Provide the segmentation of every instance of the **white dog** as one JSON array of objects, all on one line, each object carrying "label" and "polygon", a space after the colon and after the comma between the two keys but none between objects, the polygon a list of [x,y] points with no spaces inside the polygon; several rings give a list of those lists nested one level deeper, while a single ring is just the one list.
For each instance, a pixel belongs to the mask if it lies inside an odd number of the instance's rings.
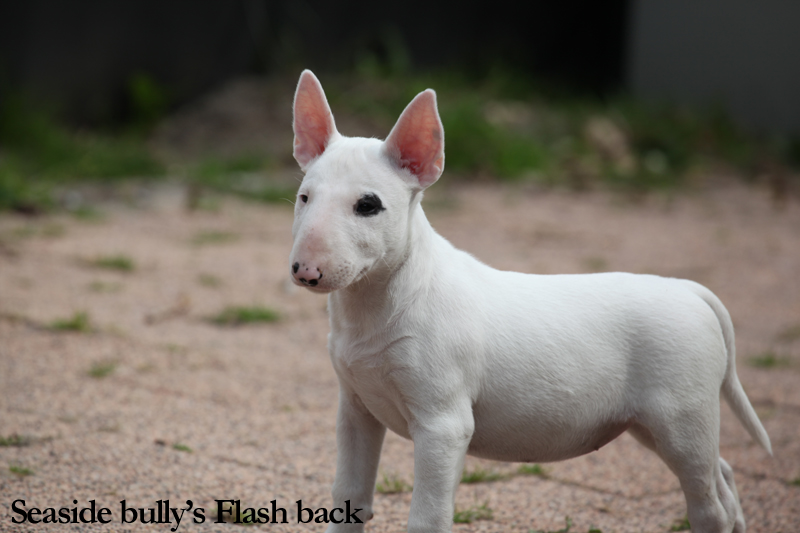
[{"label": "white dog", "polygon": [[[494,270],[454,247],[432,229],[420,205],[424,190],[438,179],[444,168],[444,134],[432,89],[418,94],[404,111],[385,141],[340,136],[320,83],[308,69],[300,77],[294,101],[294,155],[305,175],[297,195],[290,263],[294,282],[316,293],[328,293],[331,330],[327,347],[340,384],[337,430],[338,459],[333,494],[335,506],[357,508],[362,522],[371,518],[377,468],[386,428],[414,441],[414,482],[408,532],[451,532],[455,492],[460,480],[465,454],[502,461],[543,462],[562,460],[595,451],[626,431],[657,453],[678,477],[687,502],[689,520],[695,533],[745,532],[745,526],[731,468],[719,455],[720,391],[751,436],[771,454],[770,440],[740,385],[735,369],[734,333],[730,316],[718,298],[706,288],[691,281],[625,273],[578,275],[532,275]],[[328,532],[363,531],[363,524],[330,524]]]}]

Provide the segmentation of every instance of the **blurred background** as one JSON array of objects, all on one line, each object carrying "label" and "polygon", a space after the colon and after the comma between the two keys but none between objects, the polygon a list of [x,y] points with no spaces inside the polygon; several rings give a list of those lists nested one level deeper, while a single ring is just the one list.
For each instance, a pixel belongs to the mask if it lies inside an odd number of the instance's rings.
[{"label": "blurred background", "polygon": [[189,207],[201,201],[206,190],[229,192],[268,201],[295,196],[281,169],[291,168],[291,95],[300,70],[311,67],[321,78],[343,134],[385,137],[399,112],[416,92],[429,86],[437,89],[447,137],[447,166],[452,179],[513,180],[581,190],[599,186],[638,191],[691,186],[714,173],[768,184],[778,205],[796,193],[800,139],[800,4],[776,0],[754,3],[743,0],[611,0],[604,2],[494,2],[491,9],[463,9],[450,3],[409,0],[400,7],[361,1],[172,1],[33,0],[0,4],[0,209],[29,213],[85,207],[98,187],[129,178],[144,180],[169,177],[189,184]]},{"label": "blurred background", "polygon": [[[212,514],[220,497],[241,499],[244,505],[328,505],[334,467],[337,381],[324,348],[329,319],[323,298],[289,283],[293,203],[302,174],[292,156],[292,98],[300,72],[309,67],[319,76],[343,135],[385,137],[410,99],[427,87],[435,88],[446,135],[446,172],[422,203],[433,227],[456,246],[497,268],[542,274],[623,271],[692,279],[707,286],[724,301],[735,322],[739,375],[773,442],[775,458],[756,448],[727,408],[722,411],[721,453],[733,466],[751,532],[800,531],[800,35],[800,2],[781,0],[718,0],[494,1],[469,10],[464,3],[409,0],[399,3],[353,0],[27,0],[0,2],[0,525],[7,523],[11,502],[18,497],[39,508],[96,500],[99,506],[153,507],[156,499],[191,500]],[[468,458],[454,518],[460,533],[526,531],[687,531],[686,508],[674,474],[625,434],[595,454],[557,464],[527,466]],[[413,444],[389,433],[381,463],[372,533],[394,532],[406,524],[413,476]],[[181,531],[230,532],[230,524],[181,527]],[[297,531],[277,524],[270,531]]]}]

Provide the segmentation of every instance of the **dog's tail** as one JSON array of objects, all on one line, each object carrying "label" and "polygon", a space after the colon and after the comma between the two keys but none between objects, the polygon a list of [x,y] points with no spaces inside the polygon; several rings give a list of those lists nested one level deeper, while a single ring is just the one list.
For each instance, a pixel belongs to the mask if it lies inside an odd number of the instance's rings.
[{"label": "dog's tail", "polygon": [[727,310],[717,296],[704,286],[688,280],[683,280],[688,284],[689,288],[709,305],[716,315],[721,327],[728,358],[727,367],[721,390],[724,397],[742,424],[754,440],[772,455],[772,450],[769,437],[750,402],[739,380],[736,370],[736,358],[734,332],[732,321]]}]

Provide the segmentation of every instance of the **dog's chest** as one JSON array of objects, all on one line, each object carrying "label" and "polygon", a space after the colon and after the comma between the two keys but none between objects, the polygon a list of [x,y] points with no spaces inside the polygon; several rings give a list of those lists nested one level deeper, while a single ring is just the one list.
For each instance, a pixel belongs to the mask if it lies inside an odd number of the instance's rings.
[{"label": "dog's chest", "polygon": [[365,346],[363,342],[343,336],[337,339],[333,334],[329,346],[332,363],[341,384],[356,395],[377,420],[394,432],[406,438],[411,438],[408,429],[409,418],[408,411],[394,382],[392,359],[394,355],[391,344],[384,346]]}]

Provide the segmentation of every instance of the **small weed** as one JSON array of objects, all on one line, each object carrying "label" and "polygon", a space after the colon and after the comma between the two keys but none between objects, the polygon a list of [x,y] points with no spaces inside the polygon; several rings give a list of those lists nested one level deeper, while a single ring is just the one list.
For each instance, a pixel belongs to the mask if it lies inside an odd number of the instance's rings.
[{"label": "small weed", "polygon": [[103,293],[114,293],[118,292],[122,289],[122,285],[120,283],[114,282],[93,281],[87,286],[92,292]]},{"label": "small weed", "polygon": [[390,474],[383,473],[382,480],[377,483],[376,488],[376,492],[383,494],[394,494],[408,492],[412,491],[412,486],[407,483],[397,474]]},{"label": "small weed", "polygon": [[488,507],[488,503],[485,503],[479,506],[474,506],[465,510],[455,510],[453,520],[454,523],[471,523],[478,520],[493,520],[493,510]]},{"label": "small weed", "polygon": [[109,256],[101,256],[87,262],[92,266],[105,269],[114,270],[121,272],[132,272],[135,268],[135,263],[130,257],[123,255],[113,255]]},{"label": "small weed", "polygon": [[25,436],[21,436],[17,434],[13,434],[6,437],[0,436],[0,447],[22,447],[30,445],[31,441],[31,438]]},{"label": "small weed", "polygon": [[800,324],[796,324],[787,328],[783,330],[778,334],[777,339],[782,342],[792,342],[796,340],[800,339]]},{"label": "small weed", "polygon": [[507,476],[498,472],[494,472],[477,467],[475,470],[469,471],[465,470],[462,474],[461,483],[470,484],[474,483],[491,482],[505,479]]},{"label": "small weed", "polygon": [[587,533],[603,533],[601,529],[590,526],[590,528]]},{"label": "small weed", "polygon": [[602,272],[608,270],[608,264],[607,260],[601,257],[589,257],[584,260],[584,264],[587,269],[592,272]]},{"label": "small weed", "polygon": [[752,367],[768,369],[772,368],[789,366],[789,360],[786,358],[777,356],[773,351],[768,351],[756,356],[750,357],[748,361]]},{"label": "small weed", "polygon": [[216,288],[222,286],[222,280],[218,277],[214,275],[205,273],[200,273],[197,278],[197,282],[201,285],[205,287],[212,288]]},{"label": "small weed", "polygon": [[73,314],[73,316],[67,319],[62,319],[54,321],[49,325],[49,329],[56,331],[68,331],[85,333],[90,332],[92,328],[89,316],[86,312],[80,311]]},{"label": "small weed", "polygon": [[188,453],[192,453],[193,452],[192,448],[187,445],[180,443],[174,443],[172,446],[173,449],[179,451]]},{"label": "small weed", "polygon": [[116,369],[117,365],[115,362],[108,361],[104,362],[97,362],[93,363],[87,373],[91,377],[97,379],[101,379],[106,377],[113,373]]},{"label": "small weed", "polygon": [[267,323],[276,322],[280,317],[279,313],[272,309],[258,306],[250,307],[245,307],[233,306],[225,309],[209,320],[218,325],[231,326],[235,326],[254,323]]},{"label": "small weed", "polygon": [[102,212],[95,208],[90,206],[80,206],[70,211],[70,214],[77,219],[86,222],[99,222],[103,220],[105,216]]},{"label": "small weed", "polygon": [[191,240],[191,244],[198,246],[213,244],[220,244],[232,242],[238,239],[238,235],[229,232],[219,231],[204,231],[195,235]]},{"label": "small weed", "polygon": [[800,487],[800,477],[798,477],[789,482],[789,485]]},{"label": "small weed", "polygon": [[688,517],[684,517],[683,519],[676,519],[672,526],[670,527],[670,531],[672,532],[687,531],[691,531],[691,526],[688,520]]},{"label": "small weed", "polygon": [[572,527],[573,523],[571,517],[567,516],[565,518],[565,527],[561,529],[552,531],[538,530],[529,530],[529,533],[569,533]]},{"label": "small weed", "polygon": [[517,469],[517,474],[522,475],[537,476],[543,478],[549,477],[545,470],[541,465],[537,464],[523,464]]},{"label": "small weed", "polygon": [[9,471],[13,474],[21,478],[29,476],[34,475],[34,471],[32,469],[15,464],[9,466]]}]

